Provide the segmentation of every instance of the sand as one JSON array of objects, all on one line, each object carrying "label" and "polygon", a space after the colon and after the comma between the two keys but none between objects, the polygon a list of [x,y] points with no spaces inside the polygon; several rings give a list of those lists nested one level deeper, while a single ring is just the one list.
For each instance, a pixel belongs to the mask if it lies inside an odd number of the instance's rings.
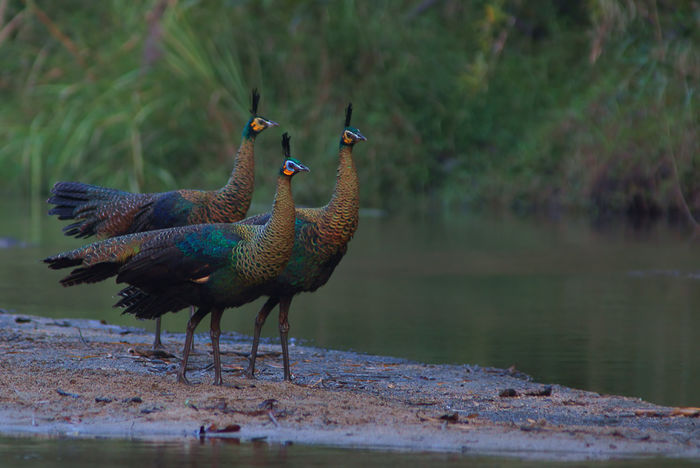
[{"label": "sand", "polygon": [[198,335],[198,345],[187,374],[194,385],[177,384],[175,375],[184,338],[182,334],[164,334],[165,354],[150,354],[151,335],[145,331],[86,320],[56,319],[0,313],[0,433],[7,435],[67,435],[71,436],[158,439],[206,437],[234,437],[243,441],[258,440],[352,447],[508,455],[531,458],[572,460],[645,456],[700,458],[700,409],[662,407],[636,398],[609,395],[538,383],[515,369],[497,369],[466,365],[432,365],[393,358],[291,345],[290,350],[295,383],[283,382],[279,345],[262,344],[255,381],[242,376],[251,339],[234,333],[221,335],[225,386],[213,386],[210,345],[204,334]]}]

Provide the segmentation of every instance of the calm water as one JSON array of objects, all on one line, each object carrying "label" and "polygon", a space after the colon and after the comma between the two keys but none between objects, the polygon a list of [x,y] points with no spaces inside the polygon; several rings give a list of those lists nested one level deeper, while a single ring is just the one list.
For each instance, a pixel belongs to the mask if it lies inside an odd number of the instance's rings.
[{"label": "calm water", "polygon": [[360,466],[364,468],[393,466],[412,467],[441,467],[466,466],[474,468],[491,467],[561,467],[572,468],[596,466],[601,468],[664,467],[698,466],[694,461],[645,458],[630,460],[617,460],[598,462],[548,462],[451,454],[385,452],[290,445],[269,445],[265,443],[241,444],[234,440],[206,440],[201,442],[194,439],[169,442],[157,442],[122,440],[110,440],[27,438],[0,438],[0,450],[1,464],[4,468],[19,467],[49,467],[94,468],[99,453],[99,467],[155,466],[160,467],[195,466],[233,466],[242,467],[273,466],[298,467],[347,467]]},{"label": "calm water", "polygon": [[[515,366],[542,382],[557,383],[602,392],[637,396],[662,404],[700,406],[700,260],[697,243],[690,243],[684,235],[660,224],[640,231],[619,224],[595,230],[586,219],[541,220],[469,215],[453,217],[362,218],[356,239],[328,285],[313,294],[301,295],[294,300],[290,317],[292,336],[314,345],[442,363],[466,363],[502,367]],[[20,313],[58,317],[100,318],[115,323],[152,327],[151,322],[137,322],[111,308],[117,288],[113,282],[64,289],[58,283],[62,273],[48,270],[39,260],[47,255],[82,244],[60,234],[61,223],[46,216],[44,203],[0,203],[0,237],[9,236],[30,242],[30,247],[0,249],[0,307]],[[249,334],[261,300],[225,314],[223,328]],[[165,318],[165,329],[184,331],[185,312]],[[271,337],[277,334],[273,316],[264,331]]]}]

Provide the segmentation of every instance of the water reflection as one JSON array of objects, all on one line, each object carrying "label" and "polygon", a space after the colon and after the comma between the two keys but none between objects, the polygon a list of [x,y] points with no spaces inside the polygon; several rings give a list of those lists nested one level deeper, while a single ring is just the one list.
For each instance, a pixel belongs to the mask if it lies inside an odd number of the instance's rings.
[{"label": "water reflection", "polygon": [[[700,290],[697,286],[700,272],[697,249],[682,233],[658,223],[641,231],[619,224],[593,230],[588,220],[562,218],[555,222],[532,219],[470,215],[445,217],[362,218],[356,238],[329,284],[315,293],[296,298],[290,315],[291,335],[316,345],[435,362],[452,362],[504,367],[513,365],[543,382],[559,383],[602,392],[638,396],[658,403],[697,406],[700,383]],[[65,289],[58,284],[60,273],[48,270],[38,259],[82,243],[60,235],[61,223],[52,218],[29,216],[28,204],[3,202],[0,207],[3,224],[0,235],[33,242],[28,248],[0,249],[0,307],[38,316],[99,318],[115,323],[152,327],[151,322],[137,322],[111,308],[117,288],[113,282]],[[223,328],[250,334],[260,301],[224,314]],[[187,314],[181,313],[164,319],[165,329],[183,331]],[[276,336],[276,327],[268,324],[265,334]],[[199,339],[208,340],[205,327]]]},{"label": "water reflection", "polygon": [[[580,466],[590,466],[590,462],[544,462],[540,460],[523,460],[516,458],[486,457],[467,454],[410,452],[387,452],[367,450],[354,450],[296,445],[270,444],[263,442],[243,443],[221,439],[198,441],[191,439],[172,441],[154,441],[53,438],[0,438],[0,453],[3,467],[50,467],[93,468],[96,463],[95,455],[99,453],[99,466],[103,468],[133,466],[171,467],[176,466],[234,466],[241,467],[274,466],[296,467],[325,466],[343,467],[360,466],[367,468],[397,465],[408,468],[413,467],[467,466],[475,468],[499,466],[508,467],[546,467],[564,466],[568,468]],[[630,460],[612,460],[595,463],[601,468],[622,467],[667,467],[696,466],[692,461],[654,458],[638,458]],[[537,454],[528,454],[529,459]]]}]

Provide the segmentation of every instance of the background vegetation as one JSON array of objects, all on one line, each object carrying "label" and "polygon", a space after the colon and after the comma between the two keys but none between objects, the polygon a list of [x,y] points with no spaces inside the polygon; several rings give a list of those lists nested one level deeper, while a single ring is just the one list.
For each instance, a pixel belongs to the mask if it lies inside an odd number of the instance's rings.
[{"label": "background vegetation", "polygon": [[[573,209],[591,212],[677,213],[686,220],[700,213],[700,168],[697,97],[700,74],[700,2],[663,0],[614,1],[432,0],[389,1],[155,0],[141,2],[76,0],[0,0],[0,183],[4,192],[42,197],[56,180],[77,180],[132,190],[154,191],[185,187],[215,188],[225,182],[247,113],[250,88],[261,89],[261,114],[281,123],[293,136],[292,151],[314,170],[297,192],[301,204],[319,204],[328,199],[335,171],[337,142],[347,101],[355,103],[354,123],[370,139],[357,153],[364,206],[391,209],[409,205],[456,207],[509,207],[520,211]],[[259,138],[256,202],[270,200],[279,155],[279,134],[270,131]]]}]

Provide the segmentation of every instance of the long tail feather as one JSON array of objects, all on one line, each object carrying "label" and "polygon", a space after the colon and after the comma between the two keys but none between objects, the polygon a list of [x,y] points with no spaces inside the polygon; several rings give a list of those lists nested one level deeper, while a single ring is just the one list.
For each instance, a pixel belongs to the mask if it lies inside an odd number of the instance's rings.
[{"label": "long tail feather", "polygon": [[119,268],[119,264],[115,263],[99,263],[89,267],[83,267],[74,269],[69,275],[60,280],[61,284],[66,287],[84,283],[93,283],[102,281],[116,274]]},{"label": "long tail feather", "polygon": [[48,264],[50,269],[59,269],[80,266],[60,281],[65,286],[70,286],[82,283],[92,283],[101,281],[117,274],[120,267],[127,261],[139,252],[142,244],[150,238],[153,232],[148,232],[119,237],[93,243],[71,251],[61,253],[44,259],[43,262]]},{"label": "long tail feather", "polygon": [[130,213],[136,212],[141,204],[149,201],[146,197],[118,190],[76,182],[57,182],[51,190],[52,196],[46,201],[54,206],[49,210],[48,215],[57,215],[60,220],[74,219],[78,221],[63,228],[65,235],[84,238],[96,235],[100,237],[109,237],[126,233],[123,226],[124,223],[114,222],[113,216],[122,217]]},{"label": "long tail feather", "polygon": [[172,296],[152,295],[147,293],[134,286],[128,286],[120,291],[118,294],[122,298],[113,306],[119,308],[124,308],[123,314],[132,314],[141,319],[155,319],[168,312],[175,312],[189,306],[190,305]]},{"label": "long tail feather", "polygon": [[49,264],[49,268],[54,269],[61,269],[79,265],[82,263],[82,258],[65,257],[63,253],[58,255],[50,257],[43,259],[43,262]]},{"label": "long tail feather", "polygon": [[[114,262],[104,262],[92,265],[79,267],[74,270],[59,282],[64,286],[70,286],[82,283],[91,283],[98,282],[117,274],[119,264]],[[85,264],[85,255],[80,252],[84,249],[78,249],[73,251],[60,254],[44,259],[43,262],[48,264],[49,268],[54,269],[61,269]]]}]

